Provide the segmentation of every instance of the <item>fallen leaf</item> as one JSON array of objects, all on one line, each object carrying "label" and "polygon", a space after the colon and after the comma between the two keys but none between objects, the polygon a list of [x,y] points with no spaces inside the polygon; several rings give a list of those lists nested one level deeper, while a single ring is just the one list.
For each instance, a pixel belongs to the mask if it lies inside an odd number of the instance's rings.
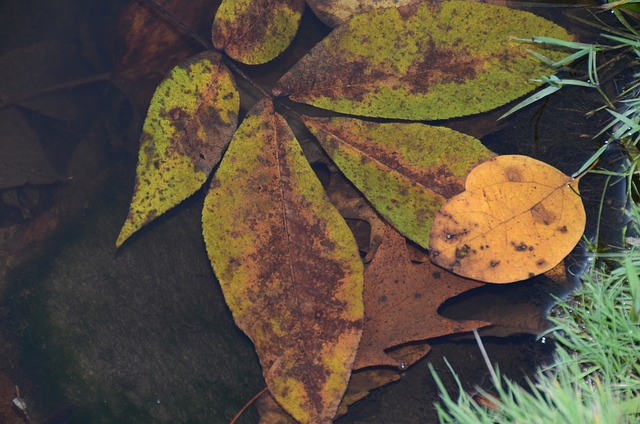
[{"label": "fallen leaf", "polygon": [[320,20],[330,27],[334,27],[347,21],[355,15],[360,14],[375,8],[396,7],[416,2],[418,0],[307,0],[307,3]]},{"label": "fallen leaf", "polygon": [[287,48],[296,34],[305,5],[304,0],[223,0],[221,5],[216,14],[213,25],[212,36],[214,46],[219,49],[223,49],[231,58],[246,64],[262,64],[275,58]]},{"label": "fallen leaf", "polygon": [[173,69],[156,90],[145,121],[141,138],[136,183],[129,213],[116,243],[117,248],[136,231],[185,199],[199,189],[206,180],[214,166],[219,162],[221,155],[236,128],[239,108],[239,96],[232,75],[221,62],[221,58],[216,52],[206,51],[193,57]]},{"label": "fallen leaf", "polygon": [[[397,8],[376,9],[356,16],[335,30],[312,50],[277,83],[272,92],[277,96],[289,96],[292,100],[339,112],[364,116],[421,120],[444,119],[488,111],[523,95],[540,85],[530,80],[549,72],[545,65],[527,52],[527,48],[511,37],[547,36],[568,40],[572,37],[561,27],[531,13],[488,4],[454,1],[431,1],[407,5]],[[555,60],[566,54],[543,47],[539,52]]]},{"label": "fallen leaf", "polygon": [[382,216],[404,235],[421,246],[427,248],[433,218],[447,198],[459,193],[463,190],[466,176],[470,170],[493,154],[474,138],[447,128],[422,124],[396,123],[375,123],[349,118],[321,118],[303,117],[304,123],[316,137],[326,152],[345,175],[365,196]]},{"label": "fallen leaf", "polygon": [[[431,350],[430,346],[426,344],[404,346],[388,353],[400,363],[406,364],[402,371],[396,369],[384,368],[369,369],[353,372],[346,392],[341,402],[338,410],[337,417],[344,415],[348,412],[348,407],[367,396],[373,390],[391,383],[400,379],[403,372],[422,358]],[[295,420],[278,405],[270,394],[266,393],[258,399],[257,404],[260,417],[259,424],[296,424]]]},{"label": "fallen leaf", "polygon": [[18,109],[13,107],[0,111],[0,190],[17,187],[27,184],[51,184],[61,180],[61,176],[54,170],[46,156],[38,136]]},{"label": "fallen leaf", "polygon": [[410,260],[404,238],[388,225],[382,243],[370,265],[366,268],[364,295],[365,316],[364,329],[357,356],[353,366],[354,370],[372,366],[387,365],[403,368],[402,364],[385,352],[387,349],[410,342],[426,340],[431,338],[468,331],[490,325],[490,323],[482,321],[453,321],[438,314],[438,308],[446,300],[466,291],[482,286],[480,282],[464,279],[444,271],[430,263],[414,264]]},{"label": "fallen leaf", "polygon": [[[373,259],[378,247],[382,240],[386,225],[360,192],[355,189],[341,173],[331,173],[328,187],[326,187],[326,192],[334,206],[338,209],[341,215],[347,220],[353,220],[365,222],[369,225],[368,240],[362,246],[358,243],[359,250],[367,252],[363,262],[368,263]],[[357,242],[361,239],[358,234],[354,234]]]},{"label": "fallen leaf", "polygon": [[433,262],[461,276],[494,283],[507,283],[526,279],[545,272],[553,268],[567,256],[579,241],[585,228],[586,216],[578,188],[578,182],[549,165],[526,156],[506,155],[493,158],[475,168],[467,178],[466,191],[450,199],[435,218],[430,243],[431,258]]},{"label": "fallen leaf", "polygon": [[405,371],[429,353],[431,348],[427,343],[409,345],[398,348],[389,352],[388,355],[394,359],[398,364],[402,364],[401,369],[391,369],[387,367],[370,368],[353,372],[349,384],[347,391],[341,403],[337,415],[341,416],[347,413],[349,406],[364,398],[373,390],[381,387],[400,379]]},{"label": "fallen leaf", "polygon": [[[15,102],[19,105],[51,118],[65,122],[84,123],[99,109],[95,91],[90,91],[81,88],[51,91],[50,88],[73,81],[90,77],[93,71],[76,47],[72,44],[54,40],[35,43],[6,52],[0,56],[0,104],[24,97],[29,98]],[[34,97],[35,93],[41,94]]]},{"label": "fallen leaf", "polygon": [[362,330],[363,309],[362,300],[363,268],[354,239],[343,219],[327,198],[320,182],[305,159],[298,142],[282,117],[274,113],[270,98],[255,105],[236,133],[212,181],[203,212],[203,231],[210,259],[236,323],[254,342],[270,393],[287,412],[300,422],[326,423],[333,419],[348,382]]},{"label": "fallen leaf", "polygon": [[[115,80],[139,105],[146,104],[149,95],[167,72],[180,62],[204,49],[192,37],[166,18],[157,10],[144,1],[134,1],[120,16],[117,24],[113,49],[116,62]],[[215,10],[210,0],[154,0],[158,5],[169,14],[174,16],[194,33],[201,34],[209,31]],[[147,95],[148,88],[152,89]]]}]

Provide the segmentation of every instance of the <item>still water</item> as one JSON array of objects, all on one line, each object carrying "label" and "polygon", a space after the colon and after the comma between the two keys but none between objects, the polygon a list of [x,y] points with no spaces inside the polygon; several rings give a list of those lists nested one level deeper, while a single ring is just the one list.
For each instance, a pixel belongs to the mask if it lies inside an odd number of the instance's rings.
[{"label": "still water", "polygon": [[[118,15],[129,2],[29,1],[3,1],[0,7],[1,140],[0,267],[0,413],[6,412],[18,386],[32,423],[226,423],[263,385],[258,360],[249,341],[234,325],[209,264],[201,237],[200,214],[202,191],[137,235],[117,253],[113,246],[130,202],[144,101],[156,80],[123,91],[114,83],[114,34]],[[445,123],[449,126],[480,138],[495,153],[528,155],[549,163],[570,175],[600,146],[593,139],[604,116],[586,118],[584,113],[601,105],[596,93],[567,88],[559,94],[497,125],[495,119],[507,109]],[[552,347],[533,336],[546,327],[545,314],[551,305],[551,296],[567,294],[577,283],[576,277],[562,283],[543,278],[506,286],[487,286],[445,303],[440,313],[450,318],[491,320],[499,324],[481,333],[490,356],[504,374],[520,379],[550,357]],[[376,392],[352,408],[340,423],[429,423],[435,420],[432,404],[439,397],[424,360],[412,368],[402,380]],[[442,359],[448,358],[468,389],[487,383],[488,374],[472,336],[435,339],[428,357],[453,391],[454,386]],[[301,55],[329,31],[306,12],[301,33],[290,55],[270,64],[246,70],[258,81],[269,85]],[[603,217],[605,224],[601,244],[617,242],[623,183],[608,188]],[[593,234],[604,178],[584,177],[581,189],[588,212],[588,235]],[[588,42],[593,36],[591,30],[566,18],[583,10],[539,7],[532,9],[580,33]],[[583,246],[566,262],[571,275],[578,276],[585,265]],[[602,166],[614,169],[622,158],[614,147],[605,155]],[[42,93],[9,106],[6,100],[34,93]],[[249,410],[240,422],[257,422],[256,410]],[[247,89],[242,100],[251,104],[254,93]],[[75,87],[66,87],[67,81],[92,81]],[[13,411],[13,423],[25,422],[25,417]]]}]

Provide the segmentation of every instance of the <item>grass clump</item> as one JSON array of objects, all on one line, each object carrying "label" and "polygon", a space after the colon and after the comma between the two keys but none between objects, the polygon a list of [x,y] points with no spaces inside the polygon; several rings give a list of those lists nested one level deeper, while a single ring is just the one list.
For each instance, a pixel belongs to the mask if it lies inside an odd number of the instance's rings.
[{"label": "grass clump", "polygon": [[[577,175],[591,167],[611,142],[618,142],[627,154],[624,172],[594,171],[627,181],[629,223],[624,234],[625,238],[618,250],[606,253],[593,252],[594,264],[584,276],[581,290],[570,299],[560,300],[556,308],[558,313],[550,318],[554,327],[544,335],[557,341],[556,357],[552,365],[538,371],[534,379],[524,387],[502,377],[498,371],[493,378],[494,394],[478,390],[485,402],[479,402],[464,390],[453,369],[448,365],[457,382],[460,394],[454,398],[448,393],[434,369],[430,369],[441,393],[441,402],[436,404],[440,422],[469,424],[488,423],[640,423],[640,207],[639,172],[640,156],[640,72],[634,76],[634,82],[613,101],[605,97],[599,86],[597,56],[601,51],[623,51],[635,66],[640,58],[640,33],[614,8],[623,28],[603,35],[604,39],[618,43],[612,46],[594,45],[535,38],[527,41],[555,44],[575,51],[564,60],[551,64],[558,69],[578,58],[587,58],[586,80],[569,80],[551,76],[541,79],[549,85],[513,108],[509,114],[559,90],[568,84],[595,88],[603,94],[604,106],[613,118],[600,134],[608,134],[608,141],[587,161]],[[626,0],[619,4],[636,3],[640,0]]]}]

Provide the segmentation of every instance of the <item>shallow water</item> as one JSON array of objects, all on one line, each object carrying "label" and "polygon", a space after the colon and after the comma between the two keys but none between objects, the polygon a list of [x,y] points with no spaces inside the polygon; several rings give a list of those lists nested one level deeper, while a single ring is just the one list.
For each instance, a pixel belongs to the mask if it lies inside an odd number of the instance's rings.
[{"label": "shallow water", "polygon": [[[12,385],[18,385],[33,422],[62,423],[179,422],[228,422],[238,409],[263,386],[258,360],[248,339],[234,325],[209,264],[202,241],[199,215],[203,197],[201,192],[141,232],[116,253],[113,244],[128,208],[133,182],[142,110],[137,110],[115,86],[105,81],[25,101],[19,106],[0,110],[2,125],[25,137],[9,153],[29,159],[32,171],[18,177],[29,184],[2,182],[0,272],[0,373],[12,383],[0,387],[0,406],[14,395]],[[110,48],[116,14],[128,2],[86,2],[70,0],[55,3],[34,0],[3,2],[0,22],[4,72],[10,75],[24,73],[23,89],[39,89],[41,74],[24,71],[36,67],[45,69],[49,84],[106,73],[113,67]],[[586,120],[583,113],[600,105],[596,93],[568,88],[542,104],[530,108],[496,126],[495,119],[507,109],[446,124],[476,136],[497,153],[525,154],[545,161],[572,174],[599,147],[591,138],[600,126],[598,118]],[[553,348],[531,336],[545,328],[544,315],[551,305],[551,295],[565,295],[578,281],[556,284],[541,276],[533,281],[504,286],[488,286],[446,303],[440,311],[445,317],[496,320],[504,323],[481,332],[490,356],[505,375],[520,379],[549,357]],[[449,337],[432,341],[433,351],[400,381],[382,389],[352,407],[341,423],[429,423],[435,420],[432,404],[439,396],[427,369],[427,360],[432,362],[452,391],[455,387],[442,360],[448,358],[469,390],[487,383],[487,369],[471,337]],[[258,81],[268,84],[327,31],[308,17],[306,23],[313,31],[300,37],[293,53],[279,61],[251,70]],[[608,188],[601,244],[617,242],[623,184]],[[588,210],[589,234],[594,232],[604,177],[586,177],[580,186]],[[578,276],[585,263],[582,246],[569,261],[568,269]],[[613,148],[605,158],[607,167],[614,168],[622,156]],[[256,411],[250,410],[240,422],[257,422]],[[566,22],[556,10],[544,12]],[[249,89],[242,98],[251,103],[252,96]],[[305,144],[308,154],[314,146]]]}]

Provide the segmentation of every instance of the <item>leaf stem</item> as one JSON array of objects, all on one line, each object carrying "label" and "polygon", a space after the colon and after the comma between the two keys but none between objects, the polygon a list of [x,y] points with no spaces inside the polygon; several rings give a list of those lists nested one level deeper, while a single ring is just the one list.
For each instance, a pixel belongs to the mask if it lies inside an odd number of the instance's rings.
[{"label": "leaf stem", "polygon": [[153,0],[139,0],[153,8],[163,18],[170,23],[175,25],[183,32],[188,35],[205,49],[210,50],[215,50],[219,52],[212,44],[212,43],[195,33],[176,16],[157,3]]},{"label": "leaf stem", "polygon": [[267,387],[265,387],[261,390],[242,407],[236,414],[230,422],[229,424],[236,424],[241,415],[260,397],[268,390]]},{"label": "leaf stem", "polygon": [[[147,4],[155,10],[163,18],[170,23],[175,25],[182,31],[188,35],[205,49],[215,51],[221,54],[225,59],[229,59],[224,53],[224,51],[216,48],[212,43],[195,33],[176,16],[164,8],[153,0],[138,0]],[[273,97],[266,90],[247,75],[243,70],[239,68],[237,64],[230,60],[225,60],[225,64],[234,72],[244,79],[265,97]]]}]

